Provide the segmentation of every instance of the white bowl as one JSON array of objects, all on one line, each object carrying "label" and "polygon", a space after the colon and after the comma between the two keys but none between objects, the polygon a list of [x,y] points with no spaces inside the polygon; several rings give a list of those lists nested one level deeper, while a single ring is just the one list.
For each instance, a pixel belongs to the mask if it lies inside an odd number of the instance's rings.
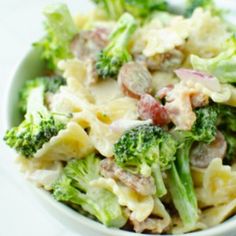
[{"label": "white bowl", "polygon": [[[44,208],[56,219],[62,223],[62,224],[70,229],[83,235],[110,236],[146,236],[149,234],[141,234],[115,229],[108,228],[101,224],[90,219],[85,217],[67,206],[61,203],[56,201],[48,192],[42,189],[36,187],[30,183],[27,183],[28,187],[34,195],[41,203]],[[23,59],[16,69],[13,75],[10,79],[10,83],[9,89],[7,93],[7,97],[5,113],[5,117],[7,121],[6,129],[13,126],[18,124],[21,118],[18,111],[17,112],[18,93],[24,81],[28,79],[33,78],[41,74],[44,66],[40,59],[40,54],[38,50],[32,49]],[[193,233],[184,234],[190,236],[221,236],[225,235],[230,236],[236,236],[236,215],[228,220],[221,224],[215,227],[205,230]]]}]

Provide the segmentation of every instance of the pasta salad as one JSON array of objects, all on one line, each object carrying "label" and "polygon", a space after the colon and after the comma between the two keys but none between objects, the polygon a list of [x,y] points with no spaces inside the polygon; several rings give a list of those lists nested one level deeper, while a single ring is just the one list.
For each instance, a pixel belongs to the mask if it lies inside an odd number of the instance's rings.
[{"label": "pasta salad", "polygon": [[18,108],[23,118],[20,124],[6,131],[4,141],[19,154],[18,161],[27,178],[38,186],[50,192],[56,200],[62,202],[81,214],[107,226],[140,233],[176,234],[206,229],[219,224],[236,213],[236,42],[235,29],[224,19],[226,13],[216,7],[213,1],[202,1],[188,0],[185,7],[179,11],[170,6],[166,0],[94,0],[96,7],[86,15],[80,14],[73,19],[66,4],[56,4],[45,8],[45,36],[33,45],[39,51],[45,66],[42,76],[28,80],[20,90]]}]

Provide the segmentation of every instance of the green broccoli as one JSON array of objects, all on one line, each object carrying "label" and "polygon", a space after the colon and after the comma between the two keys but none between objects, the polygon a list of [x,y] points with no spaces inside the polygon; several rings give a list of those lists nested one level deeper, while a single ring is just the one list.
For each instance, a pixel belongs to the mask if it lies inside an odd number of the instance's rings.
[{"label": "green broccoli", "polygon": [[57,120],[54,115],[50,113],[44,103],[45,97],[45,92],[51,91],[54,92],[60,85],[64,83],[62,78],[57,77],[49,78],[44,77],[42,78],[36,78],[35,80],[27,81],[21,92],[20,102],[22,111],[26,111],[25,118],[19,126],[12,128],[5,133],[4,139],[9,146],[13,148],[19,153],[27,158],[33,157],[36,152],[43,146],[43,144],[48,142],[52,137],[57,135],[60,130],[65,128],[65,124]]},{"label": "green broccoli", "polygon": [[124,4],[124,0],[93,0],[100,8],[104,10],[108,17],[111,19],[117,20],[125,11]]},{"label": "green broccoli", "polygon": [[137,17],[145,17],[149,16],[155,11],[160,11],[167,10],[167,2],[164,0],[144,0],[146,1],[140,0],[93,0],[100,8],[104,10],[109,18],[115,20],[119,18],[123,13],[127,12]]},{"label": "green broccoli", "polygon": [[199,109],[195,111],[196,115],[196,121],[192,128],[191,132],[189,135],[189,137],[193,139],[194,141],[198,141],[207,143],[211,143],[215,138],[217,130],[217,126],[216,128],[218,117],[218,110],[216,107],[212,106],[208,106]]},{"label": "green broccoli", "polygon": [[167,1],[163,0],[145,0],[147,1],[139,0],[125,0],[125,7],[126,11],[137,17],[146,17],[150,16],[153,12],[158,11],[166,11],[168,7]]},{"label": "green broccoli", "polygon": [[208,73],[211,75],[215,76],[221,83],[231,83],[235,84],[236,82],[236,36],[232,34],[232,36],[227,42],[225,46],[225,49],[215,57],[213,58],[201,58],[195,55],[191,55],[191,63],[194,69],[200,71]]},{"label": "green broccoli", "polygon": [[20,92],[20,98],[19,103],[20,109],[22,113],[26,113],[27,105],[27,100],[31,91],[33,87],[37,87],[39,84],[43,84],[44,88],[44,93],[56,93],[60,87],[61,86],[66,85],[66,79],[60,76],[51,76],[49,77],[45,76],[43,77],[39,77],[33,80],[30,80],[25,83],[24,90],[23,88]]},{"label": "green broccoli", "polygon": [[198,214],[197,199],[195,194],[193,182],[192,180],[189,161],[190,150],[194,141],[209,143],[213,141],[216,135],[217,117],[217,108],[210,106],[201,108],[196,111],[197,120],[193,126],[191,131],[177,131],[173,134],[179,142],[179,146],[177,150],[175,162],[172,165],[171,169],[168,171],[169,175],[168,181],[169,185],[169,190],[172,196],[174,204],[184,224],[188,226],[190,225],[194,225],[198,219]]},{"label": "green broccoli", "polygon": [[105,79],[109,77],[116,77],[122,65],[126,63],[132,59],[132,57],[129,53],[127,49],[127,45],[131,36],[136,29],[137,25],[135,20],[132,15],[126,13],[121,16],[109,38],[110,41],[108,45],[99,53],[96,64],[96,68],[98,75]]},{"label": "green broccoli", "polygon": [[226,157],[224,158],[224,162],[228,164],[232,162],[235,159],[236,155],[236,108],[234,107],[223,105],[219,105],[217,106],[218,110],[218,122],[219,128],[223,133],[227,143],[227,148]]},{"label": "green broccoli", "polygon": [[81,206],[83,210],[94,216],[101,222],[107,226],[120,228],[126,223],[127,219],[122,210],[118,202],[117,198],[114,194],[107,190],[90,186],[90,181],[94,180],[99,178],[100,159],[93,154],[88,156],[83,159],[76,160],[72,160],[68,163],[64,169],[63,174],[55,184],[53,188],[53,194],[56,200],[64,202],[68,204],[73,204]]},{"label": "green broccoli", "polygon": [[71,58],[73,54],[72,53],[70,47],[72,41],[75,36],[78,32],[78,31],[71,15],[68,8],[65,4],[56,4],[47,7],[44,11],[44,15],[46,16],[45,29],[46,27],[47,34],[42,40],[34,44],[34,46],[39,47],[42,51],[42,57],[46,64],[49,69],[55,70],[59,61],[64,59]]},{"label": "green broccoli", "polygon": [[186,0],[186,5],[185,16],[190,17],[196,8],[200,7],[206,9],[210,10],[214,15],[219,15],[221,14],[221,10],[218,9],[215,4],[214,0]]},{"label": "green broccoli", "polygon": [[166,189],[162,177],[161,171],[170,168],[171,164],[175,158],[176,146],[176,142],[171,135],[166,132],[161,128],[157,126],[149,125],[142,125],[126,131],[114,146],[114,154],[116,163],[121,167],[131,172],[136,173],[140,173],[146,175],[151,172],[154,178],[156,185],[156,190],[157,196],[161,197],[166,194]]},{"label": "green broccoli", "polygon": [[224,163],[227,164],[231,164],[232,162],[236,157],[236,132],[224,131],[223,132],[224,136],[227,143],[227,150],[226,155],[224,159]]},{"label": "green broccoli", "polygon": [[236,132],[236,107],[226,106],[228,105],[219,105],[217,106],[218,112],[218,121],[219,125],[222,130],[229,130],[231,132]]}]

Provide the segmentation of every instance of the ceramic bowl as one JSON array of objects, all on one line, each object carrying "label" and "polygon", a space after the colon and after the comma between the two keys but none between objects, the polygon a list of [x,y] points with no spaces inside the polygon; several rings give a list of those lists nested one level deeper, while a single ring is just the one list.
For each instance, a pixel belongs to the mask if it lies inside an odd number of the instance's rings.
[{"label": "ceramic bowl", "polygon": [[[140,234],[116,229],[108,228],[101,224],[90,219],[85,217],[67,206],[63,204],[56,201],[49,193],[42,189],[35,187],[32,183],[27,183],[30,190],[34,195],[41,203],[44,208],[55,218],[59,221],[65,226],[77,233],[83,235],[110,236],[146,236],[149,234]],[[37,76],[41,75],[44,68],[44,66],[40,58],[40,51],[33,49],[29,51],[20,63],[16,68],[11,79],[10,77],[10,83],[9,88],[7,94],[5,114],[5,118],[7,122],[6,129],[13,126],[17,125],[20,121],[21,118],[17,107],[19,90],[20,90],[24,81]],[[215,227],[206,230],[193,233],[184,234],[190,236],[236,236],[236,216],[231,218],[223,223]]]}]

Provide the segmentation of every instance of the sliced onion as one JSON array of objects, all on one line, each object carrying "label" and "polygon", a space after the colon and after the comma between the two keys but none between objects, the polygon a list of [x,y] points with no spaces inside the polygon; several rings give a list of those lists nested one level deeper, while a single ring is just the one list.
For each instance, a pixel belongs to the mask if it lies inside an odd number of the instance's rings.
[{"label": "sliced onion", "polygon": [[190,81],[194,83],[199,83],[208,89],[213,91],[218,92],[221,90],[221,86],[219,82],[216,78],[205,73],[193,70],[187,69],[177,69],[179,70],[175,70],[176,75],[183,81],[187,82]]}]

